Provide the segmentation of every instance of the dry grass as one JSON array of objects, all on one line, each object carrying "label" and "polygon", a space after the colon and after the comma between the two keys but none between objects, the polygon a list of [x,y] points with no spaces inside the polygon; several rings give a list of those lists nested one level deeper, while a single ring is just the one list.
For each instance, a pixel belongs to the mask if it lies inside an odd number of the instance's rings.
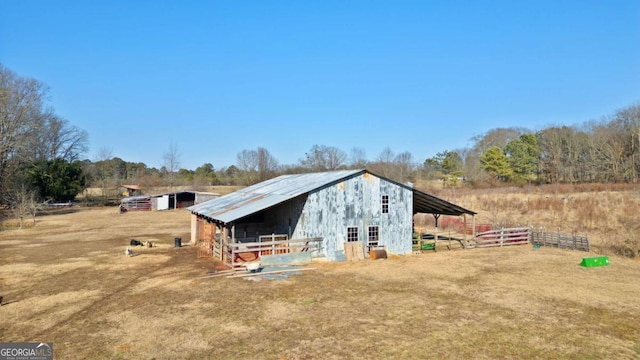
[{"label": "dry grass", "polygon": [[[594,251],[599,254],[627,256],[632,258],[640,256],[640,211],[640,186],[609,184],[611,185],[593,184],[577,186],[564,185],[521,188],[469,189],[439,189],[436,195],[477,212],[476,223],[488,223],[498,227],[521,226],[530,226],[548,231],[589,236]],[[420,217],[419,225],[433,225],[433,216],[428,215]]]},{"label": "dry grass", "polygon": [[[93,209],[40,217],[34,228],[0,232],[0,277],[5,301],[17,301],[0,307],[0,340],[5,341],[53,341],[57,359],[151,359],[203,358],[220,359],[250,358],[254,359],[437,358],[640,358],[640,285],[640,262],[622,257],[612,257],[610,267],[582,268],[577,265],[587,253],[525,247],[449,251],[371,261],[313,264],[317,268],[283,280],[248,281],[222,278],[197,279],[216,265],[212,260],[197,259],[194,247],[173,248],[173,237],[188,239],[189,215],[185,210],[115,214],[109,209]],[[130,238],[156,241],[157,247],[136,249],[139,255],[128,258],[122,253]]]}]

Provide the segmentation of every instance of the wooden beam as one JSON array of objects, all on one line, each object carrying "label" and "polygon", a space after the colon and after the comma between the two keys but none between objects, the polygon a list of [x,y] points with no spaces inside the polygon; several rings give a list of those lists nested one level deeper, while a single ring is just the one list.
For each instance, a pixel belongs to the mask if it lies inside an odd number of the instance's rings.
[{"label": "wooden beam", "polygon": [[289,269],[273,271],[250,273],[238,275],[232,275],[226,277],[228,278],[249,277],[269,274],[273,274],[289,272],[301,271],[314,270],[317,268],[302,268],[298,269]]}]

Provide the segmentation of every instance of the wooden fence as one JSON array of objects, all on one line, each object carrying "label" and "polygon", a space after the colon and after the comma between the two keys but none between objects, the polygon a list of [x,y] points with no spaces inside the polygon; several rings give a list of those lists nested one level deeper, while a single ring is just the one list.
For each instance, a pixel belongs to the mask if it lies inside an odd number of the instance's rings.
[{"label": "wooden fence", "polygon": [[508,228],[488,231],[477,234],[475,238],[475,246],[480,248],[487,247],[491,247],[529,244],[529,237],[530,229],[527,227],[522,227],[520,228]]},{"label": "wooden fence", "polygon": [[257,260],[261,255],[269,255],[293,253],[298,252],[311,252],[313,258],[318,255],[322,247],[323,238],[305,238],[303,239],[275,240],[268,241],[263,239],[259,242],[255,242],[237,243],[225,245],[228,256],[226,256],[226,261],[229,266],[234,267],[242,265],[244,262]]},{"label": "wooden fence", "polygon": [[556,247],[558,248],[575,250],[586,251],[590,251],[590,244],[588,238],[585,236],[579,236],[575,234],[566,234],[537,231],[533,231],[531,235],[531,243],[535,245]]}]

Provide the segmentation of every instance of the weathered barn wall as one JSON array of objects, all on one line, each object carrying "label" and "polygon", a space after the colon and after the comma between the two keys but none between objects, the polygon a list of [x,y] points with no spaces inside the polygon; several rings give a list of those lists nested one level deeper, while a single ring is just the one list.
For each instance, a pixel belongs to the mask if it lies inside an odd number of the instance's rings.
[{"label": "weathered barn wall", "polygon": [[[324,253],[329,259],[333,259],[336,251],[344,250],[344,244],[347,240],[347,227],[358,227],[358,240],[367,245],[368,226],[379,226],[379,244],[386,247],[390,253],[401,254],[407,254],[411,252],[412,219],[412,207],[413,195],[411,190],[369,174],[365,174],[353,177],[334,185],[325,187],[310,193],[300,213],[298,222],[294,228],[292,238],[299,238],[322,237]],[[389,213],[383,214],[381,210],[381,195],[389,195]]]},{"label": "weathered barn wall", "polygon": [[381,212],[381,195],[389,195],[389,214],[380,214],[380,236],[382,244],[387,246],[388,250],[392,253],[399,254],[410,254],[412,250],[413,216],[413,190],[409,188],[403,187],[384,179],[379,178],[373,175],[364,173],[364,176],[374,178],[380,183],[380,187],[372,187],[371,189],[378,190],[379,194],[372,194],[368,198],[375,199],[378,203],[373,208]]}]

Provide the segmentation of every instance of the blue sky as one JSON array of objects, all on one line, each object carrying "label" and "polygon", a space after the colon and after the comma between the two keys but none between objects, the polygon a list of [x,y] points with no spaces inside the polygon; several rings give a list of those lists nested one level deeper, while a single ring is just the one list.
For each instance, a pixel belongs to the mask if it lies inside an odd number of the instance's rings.
[{"label": "blue sky", "polygon": [[182,167],[193,169],[207,162],[218,168],[235,164],[238,151],[265,147],[283,164],[295,164],[314,144],[338,147],[346,152],[355,147],[364,149],[369,160],[377,157],[386,146],[396,153],[409,151],[418,163],[440,151],[468,147],[470,138],[495,128],[520,126],[534,130],[553,125],[573,125],[600,118],[640,101],[640,1],[283,1],[0,1],[0,62],[22,76],[35,78],[50,86],[50,103],[58,114],[89,133],[91,150],[86,157],[95,161],[99,149],[110,149],[114,156],[160,168],[171,143],[177,147]]}]

